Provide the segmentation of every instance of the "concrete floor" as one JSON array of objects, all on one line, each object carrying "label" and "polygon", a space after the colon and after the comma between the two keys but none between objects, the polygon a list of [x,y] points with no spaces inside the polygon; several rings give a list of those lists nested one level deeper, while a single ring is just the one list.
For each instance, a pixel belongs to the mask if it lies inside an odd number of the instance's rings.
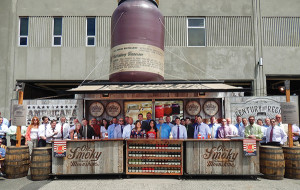
[{"label": "concrete floor", "polygon": [[287,179],[281,180],[270,180],[259,178],[257,180],[245,179],[206,179],[202,178],[184,179],[178,180],[177,178],[163,177],[134,177],[127,179],[112,178],[108,179],[87,178],[83,179],[78,177],[74,178],[61,178],[53,180],[39,181],[32,181],[27,177],[16,179],[10,179],[0,178],[0,190],[15,190],[19,189],[24,190],[33,190],[37,189],[46,190],[72,190],[99,189],[104,190],[109,189],[120,190],[118,189],[139,190],[164,190],[171,189],[169,190],[202,189],[210,189],[215,190],[219,189],[224,190],[234,189],[241,190],[260,189],[264,190],[268,189],[277,190],[293,190],[300,189],[300,180]]}]

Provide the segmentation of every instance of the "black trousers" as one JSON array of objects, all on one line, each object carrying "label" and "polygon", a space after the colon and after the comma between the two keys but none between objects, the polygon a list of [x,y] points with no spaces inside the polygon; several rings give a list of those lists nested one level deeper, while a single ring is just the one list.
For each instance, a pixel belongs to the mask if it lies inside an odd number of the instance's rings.
[{"label": "black trousers", "polygon": [[46,141],[42,139],[39,139],[38,143],[38,147],[46,147]]},{"label": "black trousers", "polygon": [[281,146],[280,142],[268,142],[267,145],[272,146]]},{"label": "black trousers", "polygon": [[[16,146],[17,142],[16,140],[11,139],[10,142],[11,142],[11,146]],[[22,139],[21,141],[21,145],[25,145],[25,139]]]}]

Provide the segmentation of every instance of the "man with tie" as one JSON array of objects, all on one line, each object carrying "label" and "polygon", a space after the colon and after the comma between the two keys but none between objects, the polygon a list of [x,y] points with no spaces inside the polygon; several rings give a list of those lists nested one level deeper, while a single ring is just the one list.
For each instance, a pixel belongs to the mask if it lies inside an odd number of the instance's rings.
[{"label": "man with tie", "polygon": [[276,146],[282,146],[287,140],[287,135],[282,128],[277,125],[275,119],[271,119],[271,126],[267,129],[266,136],[266,141],[267,145]]},{"label": "man with tie", "polygon": [[226,119],[222,119],[221,125],[218,129],[218,138],[223,139],[228,137],[228,136],[233,134],[232,130],[233,129],[228,126],[228,121]]},{"label": "man with tie", "polygon": [[97,124],[97,122],[96,118],[92,118],[91,122],[91,126],[94,130],[95,134],[95,137],[99,137],[100,139],[100,125]]},{"label": "man with tie", "polygon": [[121,117],[119,120],[119,124],[118,125],[118,121],[116,117],[113,117],[113,124],[111,124],[108,128],[108,138],[111,139],[122,138],[122,133],[123,133],[121,125],[123,125],[124,121]]},{"label": "man with tie", "polygon": [[83,138],[86,139],[92,139],[93,136],[95,136],[95,133],[93,128],[89,125],[88,126],[88,122],[87,119],[83,118],[82,121],[82,125],[79,131]]},{"label": "man with tie", "polygon": [[286,134],[287,133],[288,135],[288,124],[283,124],[282,122],[282,118],[280,114],[277,114],[275,117],[276,121],[276,124],[284,130]]},{"label": "man with tie", "polygon": [[239,136],[244,138],[245,136],[245,128],[248,124],[247,118],[242,118],[242,121],[243,125],[240,125],[238,130],[238,134]]},{"label": "man with tie", "polygon": [[51,120],[50,125],[46,130],[46,144],[47,142],[46,146],[49,147],[53,146],[51,141],[53,140],[57,140],[61,139],[61,134],[60,127],[57,126],[57,122],[55,120]]},{"label": "man with tie", "polygon": [[170,126],[171,130],[174,125],[171,123],[171,118],[172,117],[168,116],[166,118],[166,124]]},{"label": "man with tie", "polygon": [[216,118],[213,116],[210,118],[210,122],[212,122],[208,125],[210,129],[211,133],[211,138],[218,138],[218,129],[220,126],[217,122]]},{"label": "man with tie", "polygon": [[66,117],[64,116],[63,115],[60,119],[60,123],[57,124],[57,126],[60,130],[61,135],[62,133],[61,139],[62,137],[62,141],[64,139],[68,139],[69,137],[70,126],[66,121]]},{"label": "man with tie", "polygon": [[38,143],[38,147],[45,147],[46,145],[46,131],[49,126],[50,128],[49,120],[47,116],[43,116],[42,118],[43,124],[40,125],[38,131],[39,140]]},{"label": "man with tie", "polygon": [[148,131],[148,122],[145,120],[144,122],[143,118],[143,114],[141,113],[139,114],[138,115],[138,119],[141,123],[142,127],[141,125],[142,130]]},{"label": "man with tie", "polygon": [[197,139],[198,137],[199,131],[201,135],[201,138],[208,139],[208,136],[212,135],[211,134],[211,132],[209,126],[207,124],[203,123],[202,118],[203,117],[199,115],[197,118],[197,124],[195,126],[194,135],[194,139]]},{"label": "man with tie", "polygon": [[242,122],[242,118],[239,114],[236,118],[236,122],[235,127],[239,130],[240,127],[243,126],[244,126]]},{"label": "man with tie", "polygon": [[175,120],[176,125],[173,126],[171,130],[172,135],[174,139],[187,139],[187,132],[185,126],[181,125],[180,122],[180,118],[177,117]]},{"label": "man with tie", "polygon": [[187,133],[188,138],[194,138],[194,128],[193,124],[188,116],[187,118],[186,116],[186,123],[185,121],[186,125]]},{"label": "man with tie", "polygon": [[131,117],[129,117],[127,121],[127,125],[125,126],[123,130],[122,137],[125,139],[130,139],[131,133],[134,126],[133,123],[133,118]]}]

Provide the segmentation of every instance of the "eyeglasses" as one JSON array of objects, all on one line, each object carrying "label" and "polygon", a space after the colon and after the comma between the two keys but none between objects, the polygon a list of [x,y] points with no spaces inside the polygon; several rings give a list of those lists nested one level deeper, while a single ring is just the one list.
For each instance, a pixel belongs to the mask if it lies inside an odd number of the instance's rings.
[{"label": "eyeglasses", "polygon": [[118,120],[121,122],[123,122],[123,120]]},{"label": "eyeglasses", "polygon": [[37,119],[33,119],[33,121],[37,121]]},{"label": "eyeglasses", "polygon": [[273,123],[275,123],[275,121],[270,121]]},{"label": "eyeglasses", "polygon": [[278,118],[282,118],[280,117],[275,117]]}]

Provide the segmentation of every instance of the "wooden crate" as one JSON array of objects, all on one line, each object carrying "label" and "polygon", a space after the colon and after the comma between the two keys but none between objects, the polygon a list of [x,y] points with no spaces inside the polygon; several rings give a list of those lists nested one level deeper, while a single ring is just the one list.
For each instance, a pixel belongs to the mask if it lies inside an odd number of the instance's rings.
[{"label": "wooden crate", "polygon": [[135,175],[183,175],[183,140],[160,140],[152,139],[154,140],[146,139],[138,139],[136,140],[126,140],[126,174]]}]

